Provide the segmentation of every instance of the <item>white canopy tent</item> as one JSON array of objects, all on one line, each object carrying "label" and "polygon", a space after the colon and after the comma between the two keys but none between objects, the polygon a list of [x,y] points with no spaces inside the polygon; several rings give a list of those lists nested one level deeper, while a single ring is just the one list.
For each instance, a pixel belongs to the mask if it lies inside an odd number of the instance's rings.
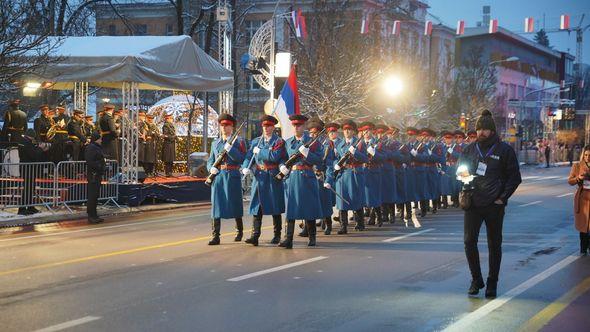
[{"label": "white canopy tent", "polygon": [[[49,40],[50,60],[48,64],[31,74],[26,78],[48,83],[43,85],[51,89],[67,89],[74,90],[74,107],[85,110],[87,102],[89,86],[113,88],[120,88],[122,92],[122,108],[128,111],[123,119],[122,132],[123,143],[121,165],[125,181],[135,183],[137,179],[138,134],[137,129],[139,103],[139,89],[156,90],[175,90],[216,92],[233,89],[233,73],[204,52],[187,36],[100,36],[98,37],[53,37]],[[31,57],[38,56],[32,51],[25,55]]]}]

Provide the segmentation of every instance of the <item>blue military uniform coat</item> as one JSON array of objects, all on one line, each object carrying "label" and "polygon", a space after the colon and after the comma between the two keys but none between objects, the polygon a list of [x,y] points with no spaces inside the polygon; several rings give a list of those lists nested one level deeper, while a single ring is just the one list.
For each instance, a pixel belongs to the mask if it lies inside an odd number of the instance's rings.
[{"label": "blue military uniform coat", "polygon": [[417,151],[416,156],[412,156],[412,162],[414,171],[415,189],[415,200],[417,201],[430,199],[430,195],[428,193],[429,187],[427,181],[427,165],[431,160],[430,156],[428,153],[428,149],[425,144],[415,142],[412,146],[413,149]]},{"label": "blue military uniform coat", "polygon": [[333,142],[326,138],[322,144],[322,166],[316,166],[316,170],[318,173],[318,182],[320,193],[320,199],[323,215],[322,217],[325,218],[331,217],[333,212],[333,207],[335,203],[335,194],[329,189],[322,187],[327,178],[329,172],[333,172],[333,165],[335,157],[334,146],[334,142]]},{"label": "blue military uniform coat", "polygon": [[455,195],[456,183],[456,171],[457,167],[456,163],[460,156],[459,147],[455,144],[448,145],[444,144],[444,151],[446,158],[446,162],[443,168],[445,174],[441,176],[441,195]]},{"label": "blue military uniform coat", "polygon": [[[246,142],[239,137],[234,143],[231,149],[227,154],[222,164],[234,169],[225,169],[219,168],[219,172],[213,182],[211,190],[211,199],[212,205],[211,212],[212,218],[219,218],[226,219],[243,217],[243,203],[241,183],[241,175],[239,168],[244,160],[246,152]],[[210,170],[214,163],[218,155],[222,153],[226,140],[219,138],[213,141],[209,158],[207,164],[207,169]]]},{"label": "blue military uniform coat", "polygon": [[[284,186],[283,181],[279,181],[274,178],[279,171],[278,166],[286,160],[286,156],[285,141],[274,133],[268,141],[261,136],[253,139],[242,165],[243,168],[251,167],[253,178],[251,189],[251,199],[249,207],[249,214],[252,215],[279,215],[285,212]],[[250,162],[253,156],[253,150],[256,146],[261,150],[255,157],[251,166]]]},{"label": "blue military uniform coat", "polygon": [[[320,144],[317,142],[310,146],[308,157],[302,157],[293,166],[301,166],[309,168],[304,170],[291,170],[285,181],[286,215],[286,220],[313,220],[322,218],[323,213],[321,207],[318,182],[312,168],[314,166],[321,166],[322,162],[322,149]],[[301,140],[297,140],[294,136],[286,140],[286,150],[289,157],[297,153],[300,146],[312,140],[306,131]]]},{"label": "blue military uniform coat", "polygon": [[[364,191],[365,183],[365,174],[361,164],[369,161],[368,160],[365,143],[361,142],[358,146],[353,157],[346,163],[350,166],[355,165],[355,167],[343,167],[335,178],[333,175],[328,178],[328,182],[335,188],[336,192],[347,200],[348,204],[340,198],[336,196],[336,206],[338,210],[351,211],[355,211],[361,209],[365,203]],[[342,139],[335,148],[335,155],[334,166],[346,153],[351,145],[356,147],[358,143],[358,138],[353,137],[350,143],[347,143],[345,139]]]},{"label": "blue military uniform coat", "polygon": [[429,150],[430,160],[429,164],[427,167],[427,181],[429,190],[428,193],[428,199],[437,199],[441,194],[441,175],[438,168],[442,165],[445,165],[445,155],[444,150],[442,144],[434,142],[431,142],[428,146]]},{"label": "blue military uniform coat", "polygon": [[382,161],[384,157],[383,144],[375,138],[371,138],[369,142],[365,141],[366,145],[375,147],[375,156],[368,155],[369,160],[365,165],[364,170],[365,168],[365,207],[378,207],[382,205],[382,187],[383,183],[382,174]]},{"label": "blue military uniform coat", "polygon": [[406,181],[407,175],[407,168],[409,164],[410,159],[409,150],[406,144],[401,144],[398,140],[393,140],[390,144],[392,152],[392,158],[395,169],[395,180],[396,184],[395,201],[396,204],[402,204],[410,200],[406,199],[408,189]]},{"label": "blue military uniform coat", "polygon": [[398,148],[394,146],[394,142],[387,138],[383,138],[383,155],[384,157],[382,171],[382,202],[387,204],[391,204],[397,202],[397,184],[396,177],[395,160],[395,156],[399,154]]}]

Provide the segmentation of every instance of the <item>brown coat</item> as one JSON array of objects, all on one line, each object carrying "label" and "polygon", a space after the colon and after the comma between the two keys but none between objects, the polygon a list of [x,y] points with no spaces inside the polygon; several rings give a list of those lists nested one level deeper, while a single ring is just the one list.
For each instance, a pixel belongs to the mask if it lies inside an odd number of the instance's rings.
[{"label": "brown coat", "polygon": [[579,232],[588,233],[590,229],[590,190],[584,190],[582,185],[579,182],[578,175],[585,174],[589,171],[585,164],[575,163],[572,167],[568,180],[569,185],[578,185],[574,198],[574,211],[575,227]]}]

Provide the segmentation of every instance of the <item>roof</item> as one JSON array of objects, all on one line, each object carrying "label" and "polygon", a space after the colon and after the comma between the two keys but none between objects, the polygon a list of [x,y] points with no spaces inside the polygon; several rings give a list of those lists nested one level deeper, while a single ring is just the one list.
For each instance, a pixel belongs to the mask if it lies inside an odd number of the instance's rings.
[{"label": "roof", "polygon": [[[48,42],[54,46],[49,55],[55,60],[33,73],[45,81],[55,82],[54,89],[71,89],[74,82],[87,82],[92,86],[120,88],[123,82],[138,82],[140,89],[161,90],[219,91],[231,89],[233,85],[233,73],[203,51],[187,36],[100,36],[98,37],[51,37]],[[37,56],[34,51],[29,56]]]},{"label": "roof", "polygon": [[523,45],[527,47],[535,49],[538,52],[544,53],[557,58],[560,58],[561,56],[560,52],[554,50],[548,47],[546,47],[528,39],[510,31],[504,28],[498,27],[498,31],[494,34],[489,34],[489,27],[482,27],[465,28],[465,33],[455,38],[461,39],[478,36],[488,35],[491,36],[495,35],[499,35],[510,38]]}]

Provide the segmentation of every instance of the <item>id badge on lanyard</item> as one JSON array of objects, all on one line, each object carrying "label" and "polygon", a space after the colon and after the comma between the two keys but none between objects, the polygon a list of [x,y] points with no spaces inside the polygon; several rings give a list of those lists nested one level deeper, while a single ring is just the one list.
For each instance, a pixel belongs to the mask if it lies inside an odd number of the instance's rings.
[{"label": "id badge on lanyard", "polygon": [[476,172],[477,175],[482,176],[486,176],[487,166],[486,160],[492,153],[494,149],[496,144],[493,145],[488,151],[485,156],[483,155],[481,151],[478,143],[477,142],[476,146],[478,153],[481,158],[478,162],[478,166]]}]

